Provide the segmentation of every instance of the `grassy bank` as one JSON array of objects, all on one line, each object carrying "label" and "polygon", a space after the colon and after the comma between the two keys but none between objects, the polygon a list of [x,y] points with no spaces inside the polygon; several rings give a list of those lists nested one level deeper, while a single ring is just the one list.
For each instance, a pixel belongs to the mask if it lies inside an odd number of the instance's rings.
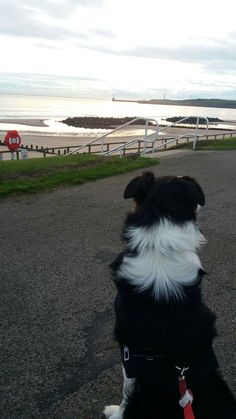
[{"label": "grassy bank", "polygon": [[236,149],[236,137],[232,138],[230,138],[219,140],[212,140],[204,141],[200,140],[197,145],[197,150],[231,150]]},{"label": "grassy bank", "polygon": [[[232,137],[234,138],[229,138],[217,140],[208,140],[208,141],[200,139],[197,144],[196,150],[232,150],[236,149],[236,137]],[[183,144],[179,144],[179,145],[172,148],[170,149],[192,149],[193,145],[192,143],[185,143]]]},{"label": "grassy bank", "polygon": [[102,157],[94,155],[84,154],[79,155],[74,155],[66,157],[54,157],[24,160],[0,162],[0,198],[11,194],[20,193],[33,193],[45,190],[49,190],[60,186],[80,184],[90,181],[138,169],[142,169],[159,163],[157,159],[153,159],[141,157]]}]

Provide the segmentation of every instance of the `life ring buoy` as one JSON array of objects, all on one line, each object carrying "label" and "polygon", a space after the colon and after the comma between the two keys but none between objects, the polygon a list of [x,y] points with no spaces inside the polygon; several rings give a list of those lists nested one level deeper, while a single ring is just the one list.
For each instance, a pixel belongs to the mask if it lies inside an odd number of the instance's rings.
[{"label": "life ring buoy", "polygon": [[6,132],[4,143],[8,148],[9,150],[13,152],[17,150],[20,147],[21,143],[21,138],[18,132],[19,131],[14,130],[10,130]]}]

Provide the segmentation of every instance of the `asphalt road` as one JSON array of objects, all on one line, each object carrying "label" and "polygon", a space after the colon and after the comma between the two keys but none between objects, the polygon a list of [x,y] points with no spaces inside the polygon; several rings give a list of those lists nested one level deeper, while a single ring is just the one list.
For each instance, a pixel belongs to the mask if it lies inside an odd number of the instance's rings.
[{"label": "asphalt road", "polygon": [[[1,327],[0,376],[0,419],[28,418],[83,419],[97,419],[105,404],[119,403],[121,396],[121,374],[119,353],[112,336],[114,316],[113,311],[114,288],[107,265],[121,249],[120,235],[122,223],[130,203],[123,200],[122,195],[125,186],[137,172],[105,179],[79,186],[58,189],[50,193],[7,198],[0,202],[0,224],[1,239],[0,262],[0,323]],[[161,157],[161,164],[152,169],[158,175],[174,174],[179,175],[187,174],[196,177],[205,191],[207,203],[198,218],[209,244],[200,252],[203,264],[209,275],[204,278],[204,296],[210,306],[218,315],[217,325],[219,334],[215,345],[223,375],[233,390],[235,390],[235,322],[236,236],[236,189],[235,185],[236,171],[236,152],[188,152]]]}]

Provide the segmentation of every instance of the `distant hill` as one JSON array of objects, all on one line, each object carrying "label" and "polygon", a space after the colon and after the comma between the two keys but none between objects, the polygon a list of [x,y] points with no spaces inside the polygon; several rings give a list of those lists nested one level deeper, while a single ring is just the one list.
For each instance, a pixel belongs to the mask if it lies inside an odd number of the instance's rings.
[{"label": "distant hill", "polygon": [[213,99],[191,99],[179,100],[157,99],[153,99],[149,100],[139,100],[138,103],[149,104],[173,105],[182,106],[195,106],[206,107],[225,108],[231,108],[236,109],[236,100]]}]

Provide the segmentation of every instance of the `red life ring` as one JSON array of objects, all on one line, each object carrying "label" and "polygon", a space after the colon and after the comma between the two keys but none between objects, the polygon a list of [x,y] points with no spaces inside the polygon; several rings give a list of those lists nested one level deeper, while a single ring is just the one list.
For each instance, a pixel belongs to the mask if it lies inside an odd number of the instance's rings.
[{"label": "red life ring", "polygon": [[9,150],[13,152],[17,150],[20,147],[21,143],[21,138],[17,131],[15,130],[10,130],[6,132],[4,144],[8,147]]}]

